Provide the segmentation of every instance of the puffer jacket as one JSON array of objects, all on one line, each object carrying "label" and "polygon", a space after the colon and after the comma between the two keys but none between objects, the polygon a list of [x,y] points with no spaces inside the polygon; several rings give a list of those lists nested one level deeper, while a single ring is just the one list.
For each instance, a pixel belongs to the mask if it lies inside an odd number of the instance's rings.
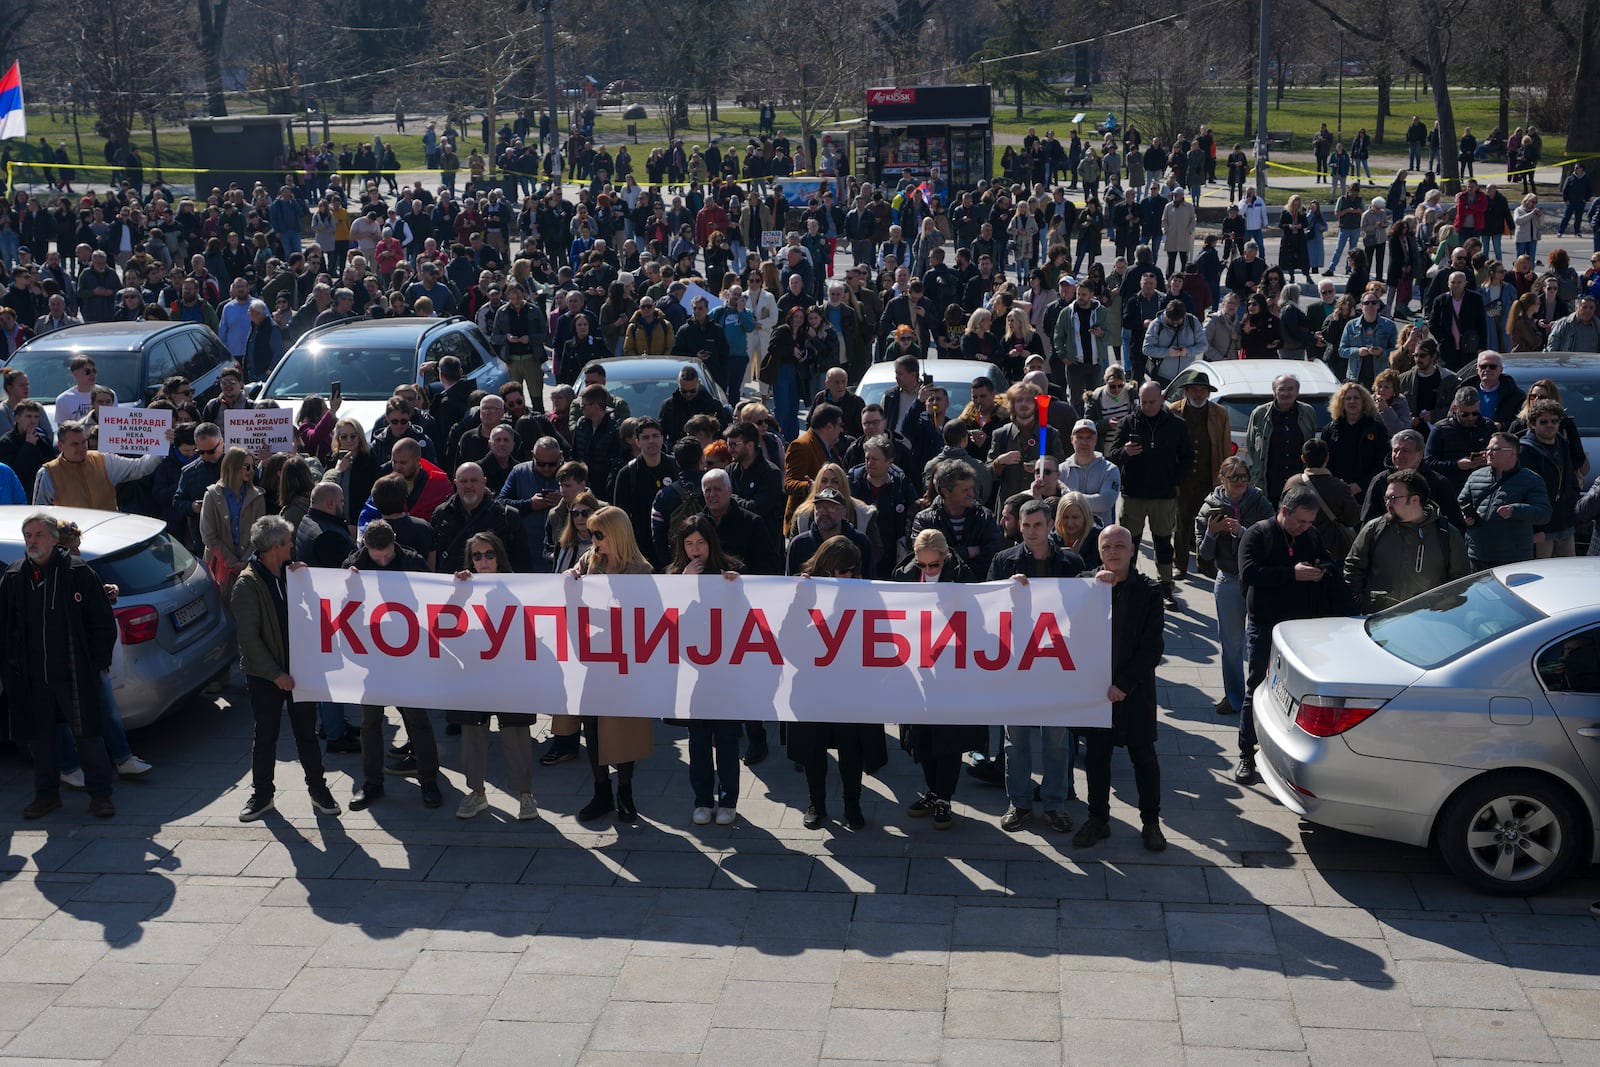
[{"label": "puffer jacket", "polygon": [[[1212,560],[1220,572],[1238,577],[1238,546],[1245,530],[1256,523],[1274,517],[1275,511],[1265,493],[1254,485],[1249,486],[1238,502],[1232,501],[1225,486],[1218,485],[1203,503],[1195,521],[1195,537],[1198,545],[1197,556],[1202,560]],[[1236,518],[1241,530],[1237,535],[1227,532],[1211,533],[1209,523],[1213,515]]]}]

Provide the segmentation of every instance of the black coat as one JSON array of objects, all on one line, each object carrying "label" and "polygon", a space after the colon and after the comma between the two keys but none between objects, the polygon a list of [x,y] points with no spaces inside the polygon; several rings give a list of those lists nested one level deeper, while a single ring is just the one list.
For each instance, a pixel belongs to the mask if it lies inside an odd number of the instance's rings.
[{"label": "black coat", "polygon": [[[44,577],[50,610],[64,614],[67,640],[62,665],[69,680],[70,697],[64,710],[65,719],[76,738],[98,738],[101,734],[100,673],[110,667],[117,631],[114,615],[100,578],[88,564],[57,547]],[[4,635],[6,654],[0,658],[0,681],[9,700],[11,737],[21,743],[53,737],[57,720],[57,703],[35,688],[34,671],[26,666],[27,630],[34,626],[27,617],[29,573],[33,566],[24,556],[0,575],[0,626]]]},{"label": "black coat", "polygon": [[1164,652],[1164,606],[1160,586],[1145,575],[1132,570],[1128,577],[1114,586],[1112,596],[1112,684],[1123,691],[1125,698],[1112,704],[1112,735],[1114,745],[1154,744],[1157,731],[1157,704],[1156,671]]},{"label": "black coat", "polygon": [[[985,723],[932,725],[900,724],[899,731],[900,746],[918,763],[932,757],[958,755],[970,751],[987,749],[989,726]],[[946,566],[941,570],[938,583],[969,583],[975,580],[974,575],[959,558],[952,555],[946,557]],[[892,572],[892,581],[904,583],[919,583],[920,571],[913,557]]]},{"label": "black coat", "polygon": [[1294,540],[1291,554],[1289,540],[1275,516],[1252,525],[1242,534],[1238,551],[1239,579],[1245,591],[1248,611],[1252,620],[1268,632],[1279,622],[1294,619],[1322,617],[1350,610],[1353,606],[1338,568],[1333,568],[1318,582],[1300,582],[1295,579],[1294,568],[1298,563],[1332,563],[1333,559],[1313,526]]},{"label": "black coat", "polygon": [[510,551],[512,568],[519,572],[533,571],[533,567],[519,516],[510,507],[487,495],[475,511],[468,513],[461,504],[459,497],[453,494],[434,510],[431,521],[435,544],[437,572],[447,574],[469,569],[465,555],[466,541],[479,532],[493,532]]},{"label": "black coat", "polygon": [[[1163,406],[1155,417],[1146,416],[1136,407],[1132,414],[1121,422],[1113,443],[1105,456],[1122,469],[1124,496],[1137,499],[1174,499],[1194,460],[1194,447],[1185,420]],[[1136,439],[1143,448],[1138,456],[1128,456],[1126,447]]]}]

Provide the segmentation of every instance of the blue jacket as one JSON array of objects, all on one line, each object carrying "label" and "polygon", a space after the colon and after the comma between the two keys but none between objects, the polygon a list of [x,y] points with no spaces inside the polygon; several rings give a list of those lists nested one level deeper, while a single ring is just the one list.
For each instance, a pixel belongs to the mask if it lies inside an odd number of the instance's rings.
[{"label": "blue jacket", "polygon": [[10,467],[0,462],[0,504],[11,505],[27,505],[29,501],[18,477]]},{"label": "blue jacket", "polygon": [[1359,350],[1364,347],[1377,347],[1387,353],[1396,347],[1399,331],[1393,320],[1380,315],[1375,322],[1368,324],[1363,316],[1358,316],[1347,323],[1340,339],[1340,353],[1347,362],[1347,380],[1354,381],[1358,379],[1362,363]]}]

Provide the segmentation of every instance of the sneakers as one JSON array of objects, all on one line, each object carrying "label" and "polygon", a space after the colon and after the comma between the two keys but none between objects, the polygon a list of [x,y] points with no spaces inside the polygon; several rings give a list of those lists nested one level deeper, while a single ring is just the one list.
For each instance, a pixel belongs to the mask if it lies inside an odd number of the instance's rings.
[{"label": "sneakers", "polygon": [[327,786],[324,784],[310,789],[310,796],[311,803],[316,813],[324,815],[339,815],[342,811],[341,807],[333,797]]},{"label": "sneakers", "polygon": [[932,816],[932,824],[935,830],[947,830],[953,825],[953,817],[949,802],[940,798],[935,801]]},{"label": "sneakers", "polygon": [[139,778],[149,774],[153,769],[152,765],[131,753],[129,757],[116,765],[117,774],[122,778],[127,779]]},{"label": "sneakers", "polygon": [[1234,771],[1233,777],[1235,782],[1242,785],[1254,784],[1259,781],[1259,775],[1253,757],[1246,756],[1240,758]]},{"label": "sneakers", "polygon": [[521,821],[530,821],[539,819],[540,815],[534,797],[530,794],[523,794],[520,798],[517,819]]},{"label": "sneakers", "polygon": [[1237,711],[1225,696],[1219,700],[1214,709],[1214,713],[1220,715],[1236,715]]},{"label": "sneakers", "polygon": [[409,754],[391,760],[386,763],[384,770],[386,774],[398,776],[407,776],[416,774],[420,765],[415,756]]},{"label": "sneakers", "polygon": [[[489,804],[485,795],[469,792],[461,801],[455,814],[458,819],[469,819],[474,817],[488,809]],[[354,801],[351,808],[355,808]]]},{"label": "sneakers", "polygon": [[384,797],[386,788],[381,783],[366,783],[353,792],[349,805],[351,811],[360,811],[365,810]]},{"label": "sneakers", "polygon": [[737,810],[733,807],[718,807],[714,820],[716,825],[723,826],[733,825],[737,820]]},{"label": "sneakers", "polygon": [[360,754],[361,750],[360,738],[347,734],[339,738],[327,741],[325,747],[326,752],[330,754]]},{"label": "sneakers", "polygon": [[89,814],[97,818],[109,818],[115,816],[115,807],[109,796],[91,798],[88,810]]},{"label": "sneakers", "polygon": [[913,817],[924,817],[933,814],[937,799],[932,793],[924,793],[919,795],[918,799],[908,806],[907,813]]},{"label": "sneakers", "polygon": [[577,758],[576,734],[569,737],[553,737],[539,761],[542,766],[549,767]]},{"label": "sneakers", "polygon": [[275,800],[272,794],[253,793],[244,807],[240,812],[238,817],[241,822],[251,822],[259,820],[275,808]]},{"label": "sneakers", "polygon": [[709,825],[712,821],[713,815],[711,807],[700,806],[693,810],[692,819],[693,825]]},{"label": "sneakers", "polygon": [[1007,832],[1017,832],[1033,818],[1033,812],[1031,808],[1021,808],[1011,804],[1000,820],[1000,828]]},{"label": "sneakers", "polygon": [[442,792],[436,781],[420,785],[421,798],[425,807],[432,809],[440,807],[443,802]]},{"label": "sneakers", "polygon": [[1110,829],[1107,821],[1091,814],[1074,837],[1072,842],[1074,847],[1081,848],[1090,847],[1110,837]]},{"label": "sneakers", "polygon": [[85,780],[83,771],[81,767],[69,772],[63,772],[58,776],[62,785],[75,790],[83,790],[85,786]]},{"label": "sneakers", "polygon": [[1066,812],[1056,809],[1045,810],[1043,817],[1048,828],[1054,833],[1067,833],[1073,829],[1073,823],[1070,817]]},{"label": "sneakers", "polygon": [[41,818],[57,810],[62,806],[59,796],[39,796],[23,808],[23,819],[33,820]]},{"label": "sneakers", "polygon": [[813,803],[807,808],[803,817],[803,827],[809,830],[819,829],[828,819],[828,814],[825,806]]},{"label": "sneakers", "polygon": [[1142,830],[1142,837],[1144,846],[1148,851],[1157,852],[1164,851],[1168,847],[1167,842],[1158,822],[1152,821],[1144,824]]}]

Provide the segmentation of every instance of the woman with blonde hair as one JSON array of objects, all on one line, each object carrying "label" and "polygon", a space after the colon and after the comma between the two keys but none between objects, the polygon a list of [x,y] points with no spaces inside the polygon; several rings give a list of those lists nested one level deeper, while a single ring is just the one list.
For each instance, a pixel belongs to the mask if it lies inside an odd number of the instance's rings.
[{"label": "woman with blonde hair", "polygon": [[[632,788],[634,769],[637,761],[647,757],[653,748],[653,719],[584,714],[581,720],[595,786],[595,796],[578,814],[579,821],[592,821],[614,811],[619,821],[632,823],[638,818]],[[635,541],[631,520],[621,508],[605,504],[587,518],[591,547],[566,574],[575,580],[592,575],[651,574],[652,568]],[[614,798],[608,768],[614,765],[617,770],[617,788]]]},{"label": "woman with blonde hair", "polygon": [[1359,382],[1347,381],[1338,387],[1330,399],[1328,407],[1332,420],[1319,436],[1328,447],[1327,467],[1332,474],[1350,487],[1353,498],[1360,501],[1373,477],[1384,469],[1390,455],[1389,434],[1379,419],[1377,405],[1371,392]]},{"label": "woman with blonde hair", "polygon": [[338,481],[345,491],[347,524],[355,525],[377,479],[382,473],[361,424],[355,418],[342,418],[334,425],[332,463],[325,475]]},{"label": "woman with blonde hair", "polygon": [[554,554],[556,571],[565,572],[575,568],[593,545],[590,523],[593,514],[606,505],[590,490],[585,490],[576,496],[568,507],[564,516]]},{"label": "woman with blonde hair", "polygon": [[246,564],[249,553],[245,546],[254,523],[266,514],[266,495],[254,485],[255,460],[245,448],[234,446],[226,449],[221,462],[218,481],[207,489],[202,499],[199,526],[206,566],[221,590],[224,604],[228,603],[233,584]]},{"label": "woman with blonde hair", "polygon": [[[519,797],[517,820],[535,820],[540,816],[532,793],[532,728],[536,719],[534,714],[462,712],[447,712],[447,720],[461,724],[462,771],[469,789],[455,812],[458,819],[471,819],[489,808],[486,792],[490,714],[497,718],[510,789]],[[510,559],[504,542],[492,532],[480,532],[467,539],[464,552],[467,568],[454,575],[458,581],[471,581],[475,575],[494,576],[511,572]]]},{"label": "woman with blonde hair", "polygon": [[1010,380],[1019,381],[1025,372],[1025,364],[1029,355],[1037,354],[1043,356],[1045,352],[1040,334],[1034,330],[1027,311],[1014,305],[1006,313],[1004,335],[1001,342],[1002,368]]},{"label": "woman with blonde hair", "polygon": [[970,360],[995,361],[1000,352],[999,340],[993,330],[993,314],[986,308],[976,308],[968,317],[965,331],[961,338],[961,358]]},{"label": "woman with blonde hair", "polygon": [[1054,529],[1055,535],[1063,547],[1077,553],[1084,561],[1086,574],[1091,574],[1099,568],[1101,563],[1098,546],[1099,536],[1103,528],[1096,521],[1090,499],[1083,492],[1069,491],[1062,496],[1057,506]]}]

